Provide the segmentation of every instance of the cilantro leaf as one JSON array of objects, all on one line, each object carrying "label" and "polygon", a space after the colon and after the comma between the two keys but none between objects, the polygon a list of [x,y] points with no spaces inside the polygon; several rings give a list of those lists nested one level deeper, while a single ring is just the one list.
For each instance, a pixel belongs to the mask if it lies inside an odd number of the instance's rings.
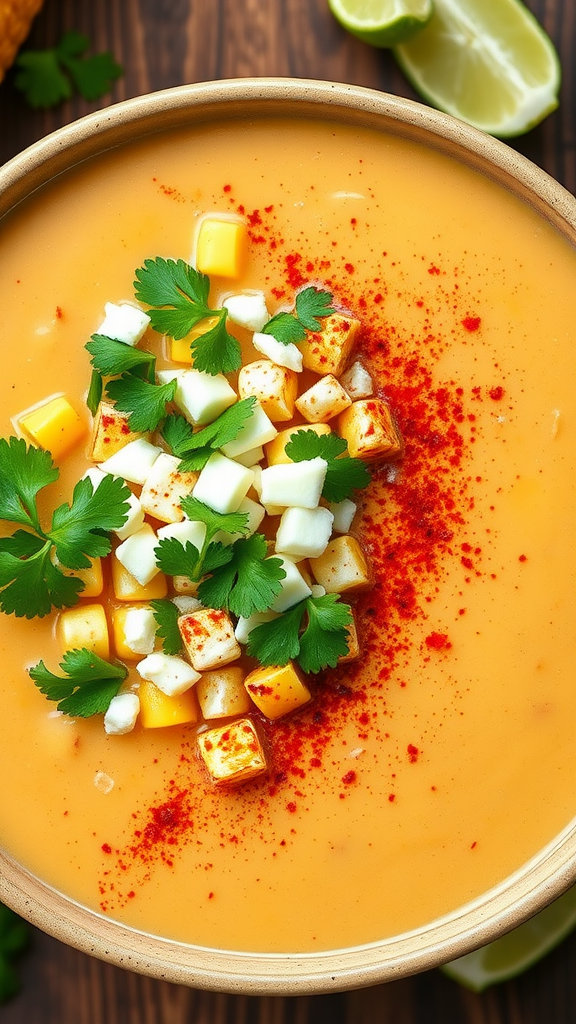
[{"label": "cilantro leaf", "polygon": [[116,376],[135,369],[143,370],[145,375],[150,382],[154,383],[155,356],[149,352],[99,334],[94,334],[85,347],[92,357],[90,363],[101,376]]},{"label": "cilantro leaf", "polygon": [[[262,665],[285,665],[290,659],[296,659],[305,673],[316,673],[327,667],[335,667],[339,658],[348,652],[347,628],[353,621],[351,607],[341,602],[338,594],[327,594],[318,598],[307,598],[275,619],[257,626],[250,632],[247,645],[247,653],[259,660]],[[306,625],[302,632],[302,623],[306,615]]]},{"label": "cilantro leaf", "polygon": [[255,611],[263,611],[268,610],[281,590],[281,581],[286,575],[279,558],[267,558],[267,540],[262,534],[256,533],[249,537],[237,540],[231,547],[232,557],[230,561],[219,569],[215,569],[212,575],[200,583],[198,593],[203,605],[214,608],[226,608],[239,616],[247,617]]},{"label": "cilantro leaf", "polygon": [[27,671],[42,693],[57,704],[58,710],[69,715],[79,717],[90,717],[95,714],[105,714],[113,697],[117,695],[128,672],[127,667],[118,662],[111,664],[85,648],[68,650],[59,665],[65,676],[58,676],[48,670],[42,661]]},{"label": "cilantro leaf", "polygon": [[302,429],[292,436],[286,446],[286,454],[295,462],[306,461],[319,456],[327,461],[328,466],[322,494],[327,501],[338,502],[350,497],[355,490],[363,489],[370,483],[371,477],[366,464],[361,460],[344,454],[348,449],[347,441],[333,433],[320,436],[310,430]]},{"label": "cilantro leaf", "polygon": [[40,489],[58,480],[59,470],[53,465],[51,453],[29,445],[20,437],[0,438],[0,518],[28,526],[40,532],[40,526],[36,503],[36,497]]},{"label": "cilantro leaf", "polygon": [[171,655],[179,655],[182,650],[182,638],[178,627],[179,609],[170,599],[153,599],[150,603],[152,607],[157,625],[157,635],[162,641],[163,653]]},{"label": "cilantro leaf", "polygon": [[223,543],[219,542],[213,542],[208,545],[204,559],[203,570],[204,573],[210,573],[231,561],[233,556],[231,545]]},{"label": "cilantro leaf", "polygon": [[162,436],[175,455],[183,460],[181,470],[197,470],[202,469],[213,452],[236,438],[244,425],[253,414],[256,398],[251,396],[234,403],[210,424],[196,432],[185,418],[177,414],[168,416],[161,430]]},{"label": "cilantro leaf", "polygon": [[228,533],[246,533],[248,529],[248,513],[238,511],[230,513],[220,513],[214,510],[207,505],[191,495],[186,495],[181,500],[181,506],[188,519],[205,523],[206,527],[206,541],[211,540],[214,535],[221,530]]},{"label": "cilantro leaf", "polygon": [[80,593],[84,588],[83,582],[78,578],[63,574],[51,561],[51,543],[47,542],[35,553],[28,558],[16,557],[7,550],[0,551],[0,611],[25,618],[43,617],[49,613],[52,607],[70,607],[77,603]]},{"label": "cilantro leaf", "polygon": [[202,570],[199,550],[188,540],[184,546],[176,537],[162,538],[154,550],[157,563],[163,573],[173,576],[182,575],[195,582],[201,578]]},{"label": "cilantro leaf", "polygon": [[20,984],[17,972],[12,962],[15,957],[24,950],[29,941],[30,933],[29,926],[15,913],[5,905],[0,903],[0,1003],[5,1002],[19,991]]},{"label": "cilantro leaf", "polygon": [[262,333],[271,335],[278,341],[285,345],[292,344],[296,344],[301,341],[306,337],[306,332],[303,326],[297,318],[293,314],[286,312],[281,312],[272,317],[262,328]]},{"label": "cilantro leaf", "polygon": [[191,342],[194,367],[212,375],[231,373],[241,366],[241,351],[239,342],[226,330],[226,309],[212,310],[208,304],[210,284],[209,278],[182,260],[174,260],[158,257],[145,260],[143,267],[136,270],[134,286],[136,298],[150,306],[149,312],[153,329],[177,340],[186,337],[195,325],[204,320],[217,318],[215,324]]},{"label": "cilantro leaf", "polygon": [[130,374],[123,374],[120,378],[110,381],[106,388],[106,394],[113,401],[119,410],[129,414],[128,425],[133,432],[154,430],[166,414],[166,405],[173,400],[177,384],[176,380],[169,381],[163,384],[154,384]]},{"label": "cilantro leaf", "polygon": [[300,322],[305,329],[311,331],[320,330],[322,326],[318,318],[324,318],[335,312],[332,302],[332,294],[327,291],[320,290],[311,286],[296,294],[296,314]]},{"label": "cilantro leaf", "polygon": [[11,536],[0,539],[0,551],[8,552],[16,558],[26,558],[39,552],[44,547],[45,539],[24,530],[18,530]]},{"label": "cilantro leaf", "polygon": [[74,87],[87,100],[97,99],[109,91],[114,80],[123,73],[121,66],[116,63],[110,53],[103,53],[86,57],[84,55],[89,46],[89,38],[72,30],[65,34],[54,48],[42,51],[26,50],[21,52],[15,62],[18,70],[15,79],[15,85],[24,95],[28,103],[35,108],[49,108],[72,96]]},{"label": "cilantro leaf", "polygon": [[94,416],[97,411],[102,397],[103,387],[103,382],[102,377],[99,372],[93,369],[91,376],[89,389],[86,401],[87,407]]},{"label": "cilantro leaf", "polygon": [[90,564],[89,558],[106,556],[111,551],[111,543],[105,531],[117,530],[125,523],[129,509],[129,490],[122,479],[107,474],[95,491],[89,478],[80,479],[73,490],[72,505],[63,504],[54,510],[49,538],[54,544],[58,560],[70,569],[88,568]]}]

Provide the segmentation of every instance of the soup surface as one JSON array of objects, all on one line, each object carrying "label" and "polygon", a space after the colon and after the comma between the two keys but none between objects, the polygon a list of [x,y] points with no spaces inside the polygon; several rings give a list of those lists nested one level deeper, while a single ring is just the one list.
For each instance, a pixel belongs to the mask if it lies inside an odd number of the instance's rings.
[{"label": "soup surface", "polygon": [[[265,288],[271,313],[292,303],[297,289],[309,283],[325,286],[364,322],[360,352],[401,425],[406,447],[400,468],[379,467],[353,526],[373,561],[376,585],[357,602],[362,658],[316,680],[314,703],[294,717],[265,726],[275,756],[269,776],[228,792],[212,790],[196,757],[193,727],[178,727],[107,737],[100,721],[59,718],[25,671],[42,658],[55,671],[62,655],[54,639],[54,616],[32,622],[1,616],[0,838],[5,851],[56,888],[94,910],[155,934],[218,948],[263,951],[314,951],[370,942],[420,926],[465,904],[516,870],[568,825],[576,808],[575,712],[576,574],[575,253],[548,224],[499,186],[448,158],[404,140],[335,124],[255,121],[162,134],[88,162],[31,197],[3,223],[0,244],[2,312],[1,434],[12,434],[11,417],[53,393],[64,392],[81,410],[91,374],[84,345],[102,320],[104,303],[132,299],[134,271],[149,256],[190,259],[197,220],[206,212],[228,211],[248,218],[250,257],[242,282],[213,281],[213,299],[242,288]],[[64,462],[50,496],[52,507],[67,499],[88,462],[82,446]]]}]

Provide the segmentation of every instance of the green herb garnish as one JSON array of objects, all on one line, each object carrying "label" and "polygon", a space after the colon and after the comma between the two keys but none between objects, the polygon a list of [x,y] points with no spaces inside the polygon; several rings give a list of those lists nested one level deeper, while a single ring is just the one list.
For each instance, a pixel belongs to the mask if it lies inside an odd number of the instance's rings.
[{"label": "green herb garnish", "polygon": [[[255,627],[248,636],[247,653],[256,658],[263,665],[283,665],[295,658],[305,673],[316,673],[327,667],[336,667],[339,658],[348,654],[347,627],[354,622],[350,605],[340,603],[340,596],[336,594],[327,594],[321,597],[305,599],[276,618]],[[306,623],[302,630],[304,618]]]},{"label": "green herb garnish", "polygon": [[24,50],[17,57],[15,63],[17,69],[14,84],[24,95],[30,106],[34,108],[48,108],[70,98],[76,90],[85,100],[96,100],[111,89],[113,82],[123,74],[123,69],[108,52],[85,56],[90,44],[89,38],[75,31],[66,32],[54,48],[45,50]]},{"label": "green herb garnish", "polygon": [[191,521],[204,523],[206,527],[205,538],[200,552],[190,540],[183,545],[176,537],[163,538],[155,549],[156,560],[161,570],[167,575],[178,575],[185,576],[193,582],[198,582],[206,573],[215,571],[230,561],[233,557],[232,546],[213,541],[213,537],[220,531],[233,534],[245,534],[248,529],[248,512],[219,513],[189,494],[181,499],[182,509]]},{"label": "green herb garnish", "polygon": [[137,270],[134,285],[136,298],[151,307],[148,311],[153,329],[177,340],[186,337],[195,325],[204,320],[216,318],[216,324],[191,342],[191,349],[194,367],[211,375],[232,373],[241,367],[241,349],[238,340],[228,333],[226,326],[227,312],[225,308],[214,310],[208,305],[210,285],[209,277],[198,271],[181,259],[177,261],[159,257],[144,261],[143,267]]},{"label": "green herb garnish", "polygon": [[182,650],[182,638],[178,627],[179,609],[170,599],[153,599],[150,603],[153,609],[154,617],[157,624],[157,636],[161,639],[163,652],[169,655],[179,655]]},{"label": "green herb garnish", "polygon": [[251,396],[233,404],[209,425],[195,432],[188,420],[178,414],[168,416],[161,430],[161,434],[175,456],[182,460],[180,469],[184,471],[202,469],[210,457],[215,451],[236,438],[242,428],[252,415],[256,399]]},{"label": "green herb garnish", "polygon": [[272,317],[262,329],[262,333],[270,334],[278,341],[284,344],[296,344],[305,339],[307,331],[316,331],[321,329],[321,324],[319,318],[323,318],[335,312],[332,303],[332,293],[317,289],[312,285],[297,294],[294,313],[282,312]]},{"label": "green herb garnish", "polygon": [[92,366],[101,376],[114,377],[129,372],[136,372],[151,383],[155,382],[155,356],[149,352],[108,337],[103,335],[94,334],[85,347],[92,357],[90,361]]},{"label": "green herb garnish", "polygon": [[118,693],[122,684],[128,673],[126,666],[118,662],[110,663],[85,648],[68,650],[63,657],[60,667],[65,674],[64,676],[55,675],[47,669],[42,661],[29,670],[29,674],[39,690],[51,700],[57,702],[58,710],[68,715],[78,717],[89,717],[96,714],[105,714],[112,700]]},{"label": "green herb garnish", "polygon": [[90,567],[90,559],[107,555],[112,548],[107,532],[122,527],[128,514],[129,490],[121,479],[107,475],[95,491],[89,478],[81,479],[75,486],[71,505],[63,504],[54,510],[50,530],[43,529],[37,505],[37,496],[42,489],[58,479],[59,473],[49,452],[27,445],[23,438],[0,439],[0,518],[24,527],[11,536],[0,539],[0,610],[6,613],[29,618],[46,616],[53,607],[68,607],[76,604],[85,584],[78,578],[64,574],[56,562],[69,569],[78,570]]},{"label": "green herb garnish", "polygon": [[17,971],[12,961],[25,949],[30,937],[30,928],[16,913],[0,902],[0,1003],[5,1002],[16,994],[20,988],[20,983]]},{"label": "green herb garnish", "polygon": [[114,402],[117,409],[128,414],[128,424],[131,431],[138,432],[143,432],[155,430],[159,423],[166,415],[167,407],[174,397],[178,381],[174,379],[163,384],[156,384],[127,373],[109,382],[106,387],[106,395]]},{"label": "green herb garnish", "polygon": [[238,616],[247,617],[254,612],[261,612],[269,609],[281,590],[281,581],[286,575],[281,559],[267,556],[267,540],[262,534],[256,533],[248,537],[239,539],[230,546],[232,557],[225,565],[212,571],[212,575],[202,581],[198,589],[198,597],[205,606],[220,609],[226,608]]},{"label": "green herb garnish", "polygon": [[318,457],[325,459],[328,464],[322,495],[328,502],[339,502],[349,497],[356,490],[365,488],[370,483],[371,477],[366,464],[360,459],[351,457],[345,454],[348,449],[347,441],[335,434],[318,435],[314,431],[303,429],[292,435],[286,447],[286,454],[295,462],[305,461]]}]

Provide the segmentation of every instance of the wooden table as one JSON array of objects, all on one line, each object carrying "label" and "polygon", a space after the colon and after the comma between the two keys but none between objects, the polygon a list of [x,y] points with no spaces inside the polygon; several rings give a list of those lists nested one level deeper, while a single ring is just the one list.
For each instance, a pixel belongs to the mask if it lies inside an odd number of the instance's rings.
[{"label": "wooden table", "polygon": [[[290,76],[350,82],[416,98],[391,57],[348,37],[332,19],[325,0],[47,0],[35,23],[30,42],[36,47],[52,46],[64,30],[73,28],[89,35],[95,50],[110,49],[126,71],[111,93],[96,105],[75,99],[45,114],[28,109],[8,78],[0,87],[0,162],[7,159],[48,132],[106,103],[183,83],[246,76]],[[576,934],[517,981],[504,984],[480,996],[468,993],[436,971],[370,989],[338,995],[288,998],[239,997],[200,992],[141,977],[92,959],[38,932],[22,962],[23,992],[0,1011],[3,1024],[199,1024],[425,1024],[572,1024],[576,1019]],[[553,38],[561,55],[564,77],[560,107],[546,122],[516,143],[518,149],[548,171],[572,192],[576,191],[576,79],[573,72],[576,47],[576,0],[528,0],[528,4]]]}]

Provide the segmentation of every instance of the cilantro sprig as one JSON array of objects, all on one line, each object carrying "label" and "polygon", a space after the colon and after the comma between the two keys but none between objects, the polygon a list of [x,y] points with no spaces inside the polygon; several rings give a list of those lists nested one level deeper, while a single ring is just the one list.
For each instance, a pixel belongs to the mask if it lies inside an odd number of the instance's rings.
[{"label": "cilantro sprig", "polygon": [[14,912],[0,902],[0,1003],[7,1001],[20,990],[20,982],[16,968],[13,961],[25,948],[29,942],[30,934],[29,926]]},{"label": "cilantro sprig", "polygon": [[240,538],[229,547],[231,557],[224,565],[213,569],[210,576],[202,580],[198,589],[198,596],[202,603],[208,607],[228,610],[238,616],[247,617],[254,612],[261,612],[269,609],[281,590],[281,582],[286,576],[281,559],[267,556],[267,540],[262,534],[256,533],[246,538]]},{"label": "cilantro sprig", "polygon": [[32,108],[48,108],[70,98],[76,90],[86,100],[98,99],[111,89],[113,83],[124,71],[109,52],[85,56],[91,41],[84,35],[75,31],[65,33],[55,47],[45,50],[23,50],[15,60],[17,71],[14,83]]},{"label": "cilantro sprig", "polygon": [[227,312],[225,308],[213,309],[209,306],[210,281],[208,276],[198,271],[183,260],[175,260],[159,257],[145,260],[143,266],[136,270],[134,286],[136,298],[150,307],[149,312],[153,329],[177,340],[186,337],[195,326],[205,320],[216,321],[190,343],[194,367],[211,375],[233,373],[241,367],[241,351],[239,342],[226,329]]},{"label": "cilantro sprig", "polygon": [[201,470],[214,452],[237,437],[243,427],[253,414],[256,398],[251,396],[234,403],[209,425],[195,432],[188,420],[178,414],[172,414],[167,417],[161,429],[161,434],[174,455],[181,459],[180,469],[184,471],[193,470]]},{"label": "cilantro sprig", "polygon": [[338,594],[327,594],[317,598],[309,597],[275,618],[257,626],[251,631],[248,638],[247,653],[256,658],[263,666],[274,665],[284,665],[291,660],[297,660],[305,673],[316,673],[327,667],[336,667],[339,657],[348,654],[347,627],[351,625],[353,618],[350,606],[341,602]]},{"label": "cilantro sprig", "polygon": [[54,607],[69,607],[77,603],[85,584],[77,577],[67,575],[59,566],[76,571],[90,566],[90,559],[107,555],[111,549],[109,532],[122,526],[127,518],[129,491],[121,479],[107,475],[95,491],[89,478],[82,479],[75,485],[71,504],[61,504],[53,513],[49,530],[43,528],[37,503],[39,492],[58,479],[59,473],[49,452],[30,446],[21,438],[0,439],[0,518],[23,527],[10,536],[0,539],[0,611],[20,617],[43,617]]},{"label": "cilantro sprig", "polygon": [[233,556],[232,546],[213,540],[214,536],[221,531],[232,534],[245,534],[248,529],[248,512],[219,513],[189,494],[181,499],[181,505],[188,519],[206,524],[206,531],[204,541],[200,551],[190,540],[183,544],[175,537],[163,538],[155,549],[156,560],[162,572],[170,576],[182,575],[194,582],[201,580],[206,573],[215,572],[230,561]]},{"label": "cilantro sprig", "polygon": [[106,661],[86,648],[68,650],[63,657],[60,667],[65,676],[59,676],[48,670],[42,660],[28,670],[31,678],[42,693],[57,704],[58,710],[68,715],[76,717],[90,717],[96,714],[105,714],[112,700],[118,693],[122,684],[128,673],[126,666],[118,662],[112,663]]},{"label": "cilantro sprig", "polygon": [[172,401],[176,392],[177,383],[175,379],[162,384],[153,383],[127,372],[120,377],[109,382],[106,387],[106,395],[114,402],[117,409],[128,414],[128,426],[134,432],[155,430],[158,425],[164,418],[167,412],[167,407]]},{"label": "cilantro sprig", "polygon": [[272,317],[262,329],[262,333],[270,334],[278,341],[284,344],[296,344],[305,339],[307,331],[315,331],[320,330],[322,326],[320,320],[335,312],[332,302],[333,295],[329,292],[317,289],[312,285],[297,293],[294,312],[281,312]]},{"label": "cilantro sprig", "polygon": [[295,462],[305,461],[318,457],[325,459],[328,464],[322,495],[328,502],[338,502],[350,497],[355,490],[363,489],[370,483],[371,477],[366,464],[360,459],[347,456],[348,445],[346,440],[333,433],[320,436],[311,430],[303,429],[292,435],[286,447],[286,454]]},{"label": "cilantro sprig", "polygon": [[128,414],[128,425],[133,432],[154,430],[166,415],[167,407],[173,400],[177,384],[176,379],[159,385],[156,381],[155,372],[156,359],[153,353],[123,343],[100,334],[94,334],[85,347],[90,354],[93,373],[87,403],[94,414],[102,396],[104,377],[113,377],[106,386],[106,395],[116,406],[118,410]]},{"label": "cilantro sprig", "polygon": [[179,655],[182,650],[182,638],[178,626],[179,609],[174,602],[168,599],[153,599],[150,603],[152,607],[155,620],[157,624],[156,635],[161,640],[163,652],[169,655]]}]

